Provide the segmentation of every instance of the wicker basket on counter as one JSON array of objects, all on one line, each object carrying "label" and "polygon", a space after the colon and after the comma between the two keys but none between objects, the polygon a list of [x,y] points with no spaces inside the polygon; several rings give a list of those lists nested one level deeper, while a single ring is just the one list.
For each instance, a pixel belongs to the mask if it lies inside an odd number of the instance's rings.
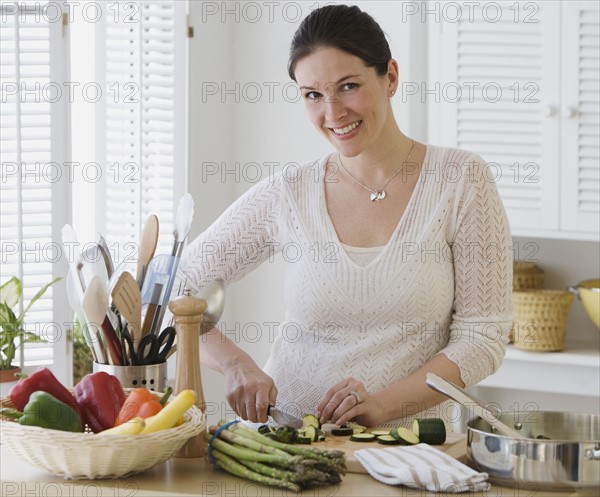
[{"label": "wicker basket on counter", "polygon": [[[538,289],[542,286],[544,278],[544,273],[542,269],[533,262],[519,261],[513,261],[513,292],[518,291]],[[514,343],[514,324],[509,333],[509,343]],[[516,308],[518,304],[515,302],[514,295],[513,297],[513,308]]]},{"label": "wicker basket on counter", "polygon": [[[56,475],[71,479],[91,479],[118,478],[139,473],[165,461],[176,454],[189,438],[197,435],[206,429],[205,416],[195,405],[184,414],[184,422],[179,426],[149,434],[137,435],[103,435],[89,432],[77,433],[49,429],[33,426],[23,426],[14,420],[0,415],[0,429],[2,436],[2,443],[15,454],[31,464]],[[0,398],[0,407],[14,408],[8,396]]]},{"label": "wicker basket on counter", "polygon": [[531,351],[561,351],[565,348],[566,325],[568,313],[574,297],[570,292],[558,290],[534,289],[513,292],[514,314],[514,324],[513,329],[515,346],[520,349]]}]

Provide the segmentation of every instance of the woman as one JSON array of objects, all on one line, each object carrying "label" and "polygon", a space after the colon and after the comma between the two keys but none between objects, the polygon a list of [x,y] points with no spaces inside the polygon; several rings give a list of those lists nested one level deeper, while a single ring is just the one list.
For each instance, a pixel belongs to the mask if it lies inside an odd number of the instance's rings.
[{"label": "woman", "polygon": [[[286,278],[286,320],[280,328],[264,371],[246,354],[214,328],[203,344],[203,360],[226,376],[227,401],[241,418],[265,423],[269,404],[296,415],[315,411],[321,420],[342,424],[352,419],[368,426],[390,426],[407,420],[447,399],[425,386],[425,374],[431,371],[461,386],[471,386],[496,370],[501,363],[511,322],[512,259],[510,234],[506,216],[494,184],[487,179],[485,162],[473,153],[417,143],[402,133],[393,117],[391,100],[399,85],[398,68],[380,26],[359,8],[339,5],[316,9],[302,22],[292,42],[288,73],[300,86],[310,121],[333,146],[332,154],[261,182],[236,201],[211,227],[187,247],[181,262],[182,276],[194,290],[219,277],[228,282],[237,281],[276,252],[293,246],[298,256],[289,261]],[[221,248],[216,254],[203,254],[203,245],[208,242]],[[434,415],[449,417],[439,410]]]}]

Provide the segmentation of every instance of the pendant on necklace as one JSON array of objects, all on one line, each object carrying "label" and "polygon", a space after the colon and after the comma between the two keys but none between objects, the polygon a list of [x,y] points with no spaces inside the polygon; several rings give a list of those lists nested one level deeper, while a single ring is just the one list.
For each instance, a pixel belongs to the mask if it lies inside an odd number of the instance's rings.
[{"label": "pendant on necklace", "polygon": [[372,201],[370,202],[383,200],[386,196],[386,194],[384,190],[380,191],[382,192],[374,191],[372,192],[370,196],[370,199]]}]

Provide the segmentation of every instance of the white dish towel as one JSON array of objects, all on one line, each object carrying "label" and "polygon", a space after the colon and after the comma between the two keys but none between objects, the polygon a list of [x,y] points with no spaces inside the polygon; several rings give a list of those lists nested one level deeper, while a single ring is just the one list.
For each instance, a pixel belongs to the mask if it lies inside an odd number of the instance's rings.
[{"label": "white dish towel", "polygon": [[414,488],[424,489],[433,492],[458,493],[468,491],[482,491],[490,489],[490,485],[487,481],[488,474],[477,472],[445,453],[426,444],[422,443],[412,446],[385,448],[367,448],[356,451],[355,456],[372,477],[383,483],[391,485],[403,485]]}]

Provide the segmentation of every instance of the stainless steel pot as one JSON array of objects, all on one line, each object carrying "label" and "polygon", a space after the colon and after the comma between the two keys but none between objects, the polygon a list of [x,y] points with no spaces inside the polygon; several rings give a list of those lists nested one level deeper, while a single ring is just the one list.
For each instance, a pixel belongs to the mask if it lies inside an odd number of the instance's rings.
[{"label": "stainless steel pot", "polygon": [[467,422],[467,458],[471,466],[480,471],[488,473],[491,481],[504,486],[513,486],[526,483],[529,489],[561,490],[570,489],[588,490],[597,496],[600,488],[600,415],[576,413],[534,411],[505,413],[498,418],[503,422],[514,427],[527,438],[517,439],[495,433],[491,425],[480,417]]}]

